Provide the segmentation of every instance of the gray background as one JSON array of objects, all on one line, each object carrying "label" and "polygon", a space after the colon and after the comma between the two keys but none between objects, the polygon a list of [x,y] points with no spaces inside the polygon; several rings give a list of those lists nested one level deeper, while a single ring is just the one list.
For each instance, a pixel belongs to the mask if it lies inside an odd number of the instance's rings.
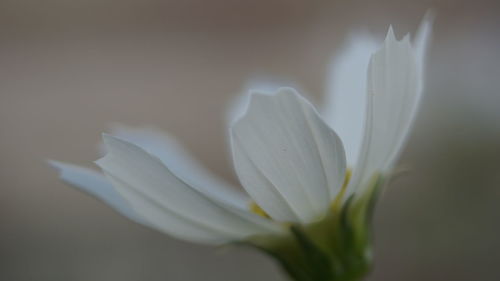
[{"label": "gray background", "polygon": [[389,281],[456,280],[499,280],[500,234],[500,97],[499,88],[500,10],[495,1],[343,1],[274,0],[246,1],[215,0],[121,1],[113,0],[69,1],[1,0],[0,8],[0,280],[206,280],[285,280],[269,258],[249,249],[218,249],[181,242],[133,224],[95,200],[63,185],[43,160],[50,158],[87,165],[98,157],[95,147],[101,134],[112,121],[135,125],[154,125],[175,135],[205,164],[218,175],[236,183],[227,151],[226,134],[223,112],[248,77],[255,74],[289,77],[302,86],[318,104],[322,101],[328,62],[351,28],[365,28],[381,39],[390,23],[394,24],[398,36],[414,30],[427,8],[436,8],[435,38],[430,51],[425,99],[414,131],[400,163],[412,171],[395,180],[386,191],[378,206],[376,221],[376,269],[369,279]]}]

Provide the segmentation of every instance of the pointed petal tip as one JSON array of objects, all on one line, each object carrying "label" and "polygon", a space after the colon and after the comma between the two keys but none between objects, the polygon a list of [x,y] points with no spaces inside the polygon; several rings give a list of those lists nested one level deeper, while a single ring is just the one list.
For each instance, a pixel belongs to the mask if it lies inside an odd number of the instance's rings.
[{"label": "pointed petal tip", "polygon": [[388,29],[385,40],[388,41],[397,41],[396,39],[392,25],[393,24],[390,24]]},{"label": "pointed petal tip", "polygon": [[115,140],[117,138],[107,133],[101,133],[102,141],[103,146],[104,144],[104,151],[105,151],[104,155],[100,158],[94,161],[95,162],[93,163],[102,168],[102,166],[101,165],[105,158],[109,155],[110,151],[110,147]]},{"label": "pointed petal tip", "polygon": [[432,40],[432,30],[435,18],[435,10],[428,10],[421,21],[419,26],[415,34],[413,45],[418,59],[423,66],[425,58],[429,45]]},{"label": "pointed petal tip", "polygon": [[426,11],[422,20],[422,22],[428,23],[431,24],[433,23],[435,19],[437,14],[436,10],[431,8]]},{"label": "pointed petal tip", "polygon": [[390,25],[385,39],[385,45],[389,44],[402,43],[410,45],[410,34],[408,33],[405,34],[401,40],[399,40],[397,39],[393,29],[392,25]]},{"label": "pointed petal tip", "polygon": [[126,142],[119,138],[110,134],[106,133],[102,133],[102,138],[106,153],[100,158],[94,161],[94,165],[95,164],[102,169],[107,158],[108,159],[113,150],[113,146],[119,143]]},{"label": "pointed petal tip", "polygon": [[410,39],[410,34],[409,33],[405,34],[405,35],[401,41],[398,42],[400,43],[406,48],[410,48],[408,49],[412,50]]},{"label": "pointed petal tip", "polygon": [[122,138],[123,137],[113,135],[108,133],[102,133],[102,137],[104,145],[108,148],[108,153],[112,151],[109,148],[116,144],[129,144],[135,146],[133,147],[138,147],[137,145]]},{"label": "pointed petal tip", "polygon": [[59,177],[62,177],[63,172],[67,169],[76,167],[76,165],[56,160],[50,159],[46,159],[45,161],[50,167],[54,169],[59,173]]},{"label": "pointed petal tip", "polygon": [[392,25],[390,25],[383,45],[378,51],[371,55],[373,56],[380,52],[384,50],[392,49],[396,48],[397,49],[406,49],[410,50],[411,53],[412,51],[412,45],[410,39],[410,35],[409,33],[405,34],[401,40],[398,40],[395,35]]},{"label": "pointed petal tip", "polygon": [[60,162],[55,160],[49,159],[45,159],[45,162],[50,166],[55,169],[58,169],[60,165]]},{"label": "pointed petal tip", "polygon": [[104,160],[106,157],[106,156],[103,157],[98,159],[92,162],[95,164],[99,167],[102,168],[102,164]]},{"label": "pointed petal tip", "polygon": [[66,164],[62,162],[55,160],[50,159],[46,159],[45,162],[59,174],[59,177],[61,177],[64,167],[64,166],[68,164]]}]

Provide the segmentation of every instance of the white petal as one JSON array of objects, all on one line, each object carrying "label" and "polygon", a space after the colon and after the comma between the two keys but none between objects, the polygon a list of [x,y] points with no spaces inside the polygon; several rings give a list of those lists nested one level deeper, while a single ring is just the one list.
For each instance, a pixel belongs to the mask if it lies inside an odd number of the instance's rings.
[{"label": "white petal", "polygon": [[326,122],[331,126],[341,139],[345,147],[347,160],[349,166],[353,167],[358,159],[364,130],[366,99],[366,76],[368,64],[371,56],[378,48],[379,44],[367,34],[359,33],[355,33],[348,40],[340,54],[334,57],[329,69],[324,109],[322,111]]},{"label": "white petal", "polygon": [[[423,72],[425,65],[427,52],[432,38],[432,28],[433,22],[435,17],[433,12],[429,10],[425,15],[416,33],[413,43],[413,47],[414,47],[417,66],[419,75],[423,78]],[[424,80],[425,79],[421,79],[418,90],[416,91],[422,91]]]},{"label": "white petal", "polygon": [[218,198],[218,199],[241,209],[248,209],[250,200],[246,194],[226,182],[208,170],[199,162],[172,136],[158,129],[150,127],[142,127],[138,128],[115,124],[112,127],[111,134],[136,145],[143,149],[147,152],[157,157],[177,176],[189,185],[204,193]]},{"label": "white petal", "polygon": [[120,125],[114,125],[112,128],[112,134],[122,139],[139,146],[147,152],[159,158],[170,171],[189,185],[206,194],[209,194],[227,203],[243,209],[248,209],[249,198],[242,192],[233,187],[209,171],[202,165],[172,136],[158,129],[148,127],[136,128]]},{"label": "white petal", "polygon": [[233,156],[237,174],[246,190],[257,203],[262,208],[273,218],[280,221],[284,221],[308,223],[322,217],[340,188],[345,175],[345,155],[341,141],[335,133],[321,120],[311,104],[297,94],[293,89],[283,88],[273,95],[253,94],[246,114],[232,126],[232,142]]},{"label": "white petal", "polygon": [[226,119],[227,125],[231,126],[234,122],[240,119],[244,114],[249,102],[250,98],[250,93],[256,91],[265,94],[271,94],[275,92],[280,88],[285,86],[290,87],[295,87],[295,83],[292,82],[286,79],[274,77],[253,77],[247,81],[244,85],[242,90],[239,95],[235,96],[230,102],[226,115]]},{"label": "white petal", "polygon": [[102,174],[90,169],[71,164],[64,163],[56,161],[49,161],[50,165],[59,171],[61,180],[101,200],[110,206],[124,216],[134,221],[143,224],[147,224],[132,208],[113,187],[111,183]]},{"label": "white petal", "polygon": [[201,226],[194,222],[190,221],[167,208],[165,208],[157,202],[143,195],[131,186],[116,178],[108,174],[107,176],[109,180],[120,192],[126,198],[133,198],[133,202],[134,208],[140,211],[151,223],[151,227],[177,238],[187,241],[208,244],[221,244],[231,240],[232,236],[220,232],[216,229],[213,229],[208,226]]},{"label": "white petal", "polygon": [[190,240],[198,242],[203,241],[211,241],[226,242],[232,240],[240,240],[252,235],[273,232],[278,232],[282,229],[271,221],[249,213],[244,215],[237,209],[200,192],[188,185],[176,176],[159,160],[135,145],[111,136],[104,135],[103,139],[109,154],[96,162],[113,181],[118,191],[127,199],[137,212],[157,228],[178,238]]},{"label": "white petal", "polygon": [[420,98],[419,84],[420,78],[414,54],[407,36],[402,41],[397,41],[391,28],[390,28],[382,49],[373,55],[370,61],[368,73],[368,99],[366,127],[359,164],[353,174],[353,188],[360,184],[364,185],[373,176],[377,173],[385,173],[392,168],[406,138],[415,115]]}]

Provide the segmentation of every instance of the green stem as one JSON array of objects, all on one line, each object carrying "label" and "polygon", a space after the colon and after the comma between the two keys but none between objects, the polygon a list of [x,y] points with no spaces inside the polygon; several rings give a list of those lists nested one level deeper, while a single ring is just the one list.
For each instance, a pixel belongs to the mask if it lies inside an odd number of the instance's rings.
[{"label": "green stem", "polygon": [[378,190],[383,181],[381,177],[376,177],[371,187],[357,197],[353,196],[342,205],[341,209],[332,212],[321,221],[307,225],[290,225],[288,235],[272,237],[273,236],[255,237],[248,243],[264,251],[276,259],[292,280],[297,281],[362,281],[371,269],[372,262],[371,247],[371,223],[374,205],[377,197]]}]

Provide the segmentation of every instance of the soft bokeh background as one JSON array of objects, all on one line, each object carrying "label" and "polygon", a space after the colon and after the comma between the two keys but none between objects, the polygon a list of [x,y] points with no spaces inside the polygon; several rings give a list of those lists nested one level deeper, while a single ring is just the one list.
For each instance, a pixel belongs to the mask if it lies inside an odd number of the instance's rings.
[{"label": "soft bokeh background", "polygon": [[347,33],[354,28],[363,28],[382,38],[389,24],[394,24],[398,36],[414,30],[427,8],[435,8],[437,15],[427,74],[426,97],[413,134],[401,163],[412,171],[395,180],[387,190],[378,207],[376,221],[376,243],[377,267],[369,280],[456,280],[500,280],[500,271],[497,265],[500,260],[500,86],[500,7],[496,1],[354,1],[268,0],[239,1],[223,0],[70,1],[0,0],[0,280],[121,280],[285,280],[269,258],[249,249],[217,249],[180,242],[129,222],[95,200],[62,184],[44,161],[48,158],[88,164],[97,158],[96,145],[102,132],[114,121],[134,125],[153,125],[175,134],[210,170],[236,184],[227,151],[224,112],[231,99],[240,91],[247,78],[257,74],[291,78],[320,103],[325,89],[326,71],[331,57],[342,44]]}]

